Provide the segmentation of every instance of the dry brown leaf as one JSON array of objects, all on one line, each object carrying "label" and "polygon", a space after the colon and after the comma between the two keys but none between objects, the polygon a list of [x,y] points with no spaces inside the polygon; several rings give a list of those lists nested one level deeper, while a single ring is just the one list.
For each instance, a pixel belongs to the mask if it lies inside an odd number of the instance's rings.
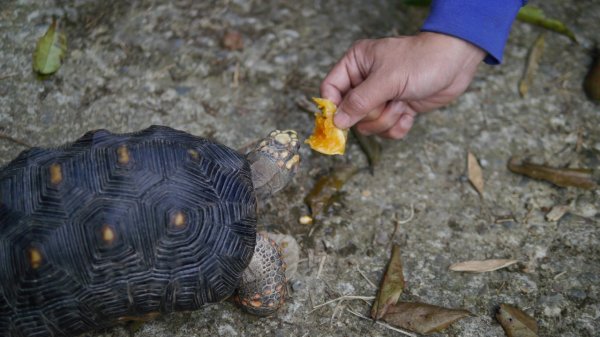
[{"label": "dry brown leaf", "polygon": [[537,337],[538,328],[535,319],[530,316],[521,310],[509,304],[501,304],[496,316],[497,320],[499,321],[508,337]]},{"label": "dry brown leaf", "polygon": [[518,260],[508,259],[490,259],[488,260],[476,260],[460,262],[452,264],[449,268],[451,271],[470,272],[488,272],[496,270],[507,267],[518,262]]},{"label": "dry brown leaf", "polygon": [[405,284],[399,246],[394,243],[392,250],[391,257],[381,283],[374,303],[371,309],[371,317],[376,320],[381,319],[386,313],[390,305],[395,304],[398,300],[403,291]]},{"label": "dry brown leaf", "polygon": [[412,331],[422,334],[427,334],[440,331],[446,328],[454,322],[460,319],[472,315],[469,311],[462,309],[453,309],[445,308],[423,303],[417,303],[399,302],[395,305],[391,305],[383,317],[383,320],[394,326]]},{"label": "dry brown leaf", "polygon": [[530,87],[533,82],[535,75],[539,66],[539,62],[543,53],[545,43],[544,38],[544,34],[540,34],[536,40],[529,54],[527,65],[523,76],[519,83],[519,91],[522,97],[525,97]]},{"label": "dry brown leaf", "polygon": [[534,179],[544,180],[561,187],[568,187],[572,186],[584,189],[596,189],[600,187],[600,184],[596,181],[597,179],[595,170],[587,168],[559,168],[536,164],[525,161],[521,161],[518,157],[511,157],[507,165],[508,169],[512,172],[524,175]]},{"label": "dry brown leaf", "polygon": [[468,178],[471,183],[478,193],[483,197],[484,187],[484,182],[482,170],[480,166],[476,157],[470,152],[468,152]]}]

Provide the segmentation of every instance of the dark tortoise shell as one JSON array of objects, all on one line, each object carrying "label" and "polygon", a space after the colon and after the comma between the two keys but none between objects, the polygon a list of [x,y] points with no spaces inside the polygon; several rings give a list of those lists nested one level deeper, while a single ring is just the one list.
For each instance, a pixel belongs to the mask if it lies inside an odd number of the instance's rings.
[{"label": "dark tortoise shell", "polygon": [[256,242],[256,203],[249,164],[244,157],[228,147],[166,127],[154,126],[136,133],[116,135],[104,130],[90,132],[72,144],[54,149],[34,148],[24,152],[0,171],[0,333],[4,336],[31,336],[76,335],[82,332],[113,326],[120,321],[174,311],[197,309],[205,303],[218,302],[230,296],[238,285],[241,274],[250,261]]}]

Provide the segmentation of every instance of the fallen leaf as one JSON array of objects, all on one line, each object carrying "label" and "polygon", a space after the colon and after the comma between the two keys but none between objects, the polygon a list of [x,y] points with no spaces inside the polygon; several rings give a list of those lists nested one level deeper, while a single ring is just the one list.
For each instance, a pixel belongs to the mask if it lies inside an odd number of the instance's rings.
[{"label": "fallen leaf", "polygon": [[593,169],[579,168],[557,168],[526,162],[520,162],[516,156],[509,159],[507,166],[511,172],[521,174],[533,178],[547,181],[561,187],[566,187],[570,186],[585,189],[594,189],[599,186],[594,177],[598,172],[594,173]]},{"label": "fallen leaf", "polygon": [[471,183],[478,193],[483,197],[484,187],[484,182],[482,170],[480,166],[476,157],[470,152],[468,152],[468,178]]},{"label": "fallen leaf", "polygon": [[491,259],[487,260],[475,260],[460,262],[452,264],[449,268],[451,271],[466,272],[475,272],[477,273],[494,271],[503,268],[507,267],[514,264],[518,262],[518,260],[508,259]]},{"label": "fallen leaf", "polygon": [[468,311],[463,309],[450,309],[423,303],[417,303],[399,302],[389,307],[386,313],[383,317],[383,320],[392,325],[422,334],[427,334],[437,332],[443,330],[456,321],[472,314]]},{"label": "fallen leaf", "polygon": [[229,30],[231,31],[227,31],[223,37],[222,41],[223,47],[231,51],[238,50],[240,50],[244,48],[243,38],[241,33],[237,31],[233,30]]},{"label": "fallen leaf", "polygon": [[528,92],[530,87],[533,82],[535,75],[539,66],[539,62],[543,53],[545,44],[544,34],[540,34],[536,40],[532,48],[529,53],[527,64],[524,74],[519,83],[519,92],[521,97],[525,97]]},{"label": "fallen leaf", "polygon": [[391,257],[389,261],[384,275],[381,282],[375,301],[372,306],[371,311],[371,317],[376,320],[381,319],[386,313],[389,307],[397,302],[404,289],[405,285],[403,274],[403,268],[400,253],[400,249],[398,245],[394,244],[392,247]]},{"label": "fallen leaf", "polygon": [[332,174],[321,177],[315,184],[313,188],[305,198],[304,200],[311,210],[311,216],[314,220],[323,213],[327,211],[339,193],[340,190],[343,186],[358,170],[355,166],[344,166],[346,167],[335,168]]},{"label": "fallen leaf", "polygon": [[49,75],[57,71],[61,65],[67,48],[66,41],[66,35],[59,29],[57,20],[53,19],[51,24],[45,34],[38,41],[33,56],[33,70],[42,75]]},{"label": "fallen leaf", "polygon": [[517,15],[517,19],[524,22],[539,26],[546,29],[562,34],[570,38],[572,41],[577,42],[575,35],[567,28],[565,24],[558,20],[549,18],[546,18],[542,10],[539,8],[527,5],[520,9]]},{"label": "fallen leaf", "polygon": [[521,310],[509,304],[501,304],[496,315],[497,320],[499,321],[508,337],[537,337],[538,329],[536,320]]},{"label": "fallen leaf", "polygon": [[587,74],[584,81],[584,88],[585,92],[589,99],[593,101],[600,102],[600,51],[596,50],[593,56],[594,59],[588,73]]}]

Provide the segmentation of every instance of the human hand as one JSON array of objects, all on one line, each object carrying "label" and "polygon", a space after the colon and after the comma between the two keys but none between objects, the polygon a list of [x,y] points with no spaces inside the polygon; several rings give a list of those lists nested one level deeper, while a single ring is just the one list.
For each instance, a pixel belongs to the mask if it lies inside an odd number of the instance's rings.
[{"label": "human hand", "polygon": [[404,137],[412,126],[417,113],[433,110],[449,103],[465,91],[474,76],[478,65],[485,56],[485,52],[473,44],[452,36],[429,32],[423,32],[413,36],[409,36],[357,41],[335,65],[321,84],[321,96],[333,101],[339,107],[333,122],[340,128],[348,128],[354,125],[360,133],[368,135],[375,134],[386,138],[399,139]]}]

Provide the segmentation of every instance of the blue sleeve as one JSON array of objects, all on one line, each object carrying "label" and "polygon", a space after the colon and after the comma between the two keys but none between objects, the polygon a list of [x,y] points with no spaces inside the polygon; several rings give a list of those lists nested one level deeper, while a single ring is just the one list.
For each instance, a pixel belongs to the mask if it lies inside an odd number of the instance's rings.
[{"label": "blue sleeve", "polygon": [[457,37],[472,43],[488,53],[484,61],[489,64],[498,64],[502,62],[502,54],[513,22],[521,6],[525,5],[526,1],[522,0],[433,0],[431,6],[429,15],[422,27],[421,31],[427,31],[441,33]]}]

